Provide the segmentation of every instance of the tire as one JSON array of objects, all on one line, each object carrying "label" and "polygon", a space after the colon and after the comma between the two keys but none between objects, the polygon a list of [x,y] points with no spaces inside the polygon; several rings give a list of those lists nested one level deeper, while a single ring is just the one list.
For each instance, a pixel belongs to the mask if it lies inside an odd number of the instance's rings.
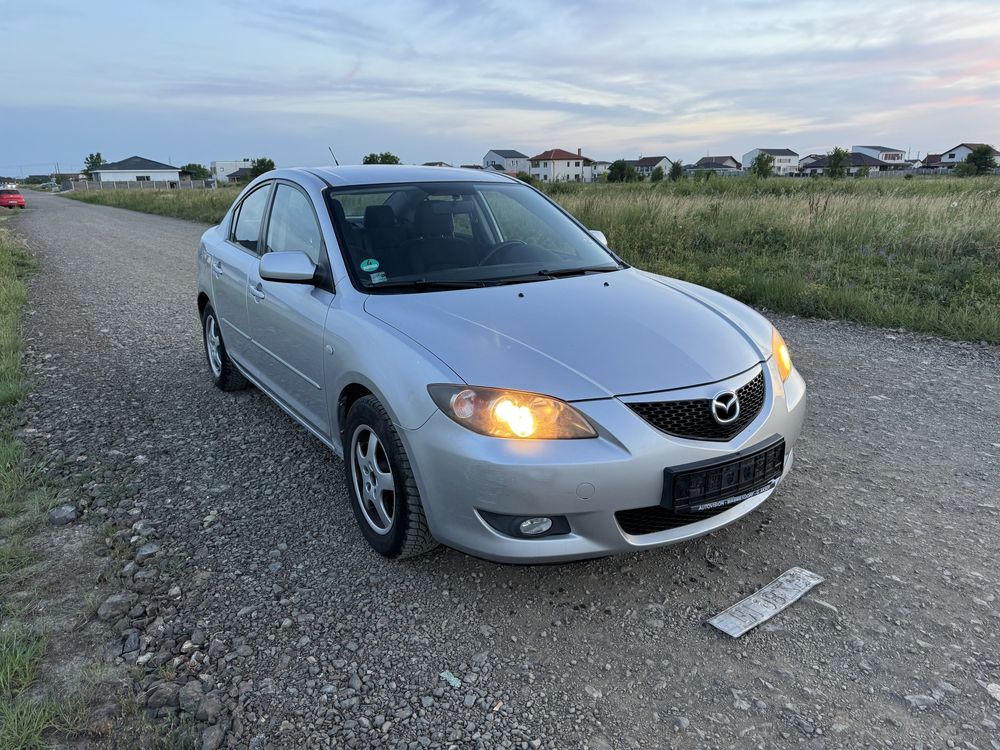
[{"label": "tire", "polygon": [[[408,457],[390,418],[381,403],[372,394],[355,401],[347,416],[345,434],[345,467],[348,489],[356,519],[363,536],[373,549],[385,558],[402,559],[420,555],[433,549],[438,544],[430,532]],[[386,481],[391,483],[391,491],[387,489]],[[369,442],[372,434],[376,443]]]},{"label": "tire", "polygon": [[[223,340],[218,319],[211,304],[206,306],[202,314],[202,327],[204,346],[210,375],[215,385],[222,390],[227,392],[241,390],[248,387],[249,383],[236,367],[229,356]],[[212,340],[218,342],[213,348]]]}]

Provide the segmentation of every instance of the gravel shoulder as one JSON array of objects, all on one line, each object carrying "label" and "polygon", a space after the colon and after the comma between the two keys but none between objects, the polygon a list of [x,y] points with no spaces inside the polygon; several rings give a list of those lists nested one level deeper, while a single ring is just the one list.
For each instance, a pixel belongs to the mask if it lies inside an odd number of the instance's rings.
[{"label": "gravel shoulder", "polygon": [[[41,268],[32,285],[25,334],[33,391],[26,403],[24,439],[37,457],[60,457],[84,470],[84,515],[115,523],[124,568],[116,583],[123,598],[100,614],[126,649],[119,660],[140,666],[139,687],[151,711],[162,718],[182,709],[196,721],[202,747],[502,747],[521,748],[796,747],[825,748],[945,746],[1000,749],[1000,702],[985,687],[1000,680],[1000,349],[833,322],[775,318],[810,388],[810,412],[794,470],[777,495],[741,522],[701,540],[659,551],[560,566],[516,567],[487,563],[448,549],[405,563],[386,562],[369,550],[355,527],[338,459],[254,389],[234,396],[218,392],[207,378],[195,305],[195,252],[202,225],[38,195],[18,224]],[[736,641],[702,623],[796,564],[820,574],[827,581],[772,621]],[[457,689],[438,677],[445,669],[463,682]]]}]

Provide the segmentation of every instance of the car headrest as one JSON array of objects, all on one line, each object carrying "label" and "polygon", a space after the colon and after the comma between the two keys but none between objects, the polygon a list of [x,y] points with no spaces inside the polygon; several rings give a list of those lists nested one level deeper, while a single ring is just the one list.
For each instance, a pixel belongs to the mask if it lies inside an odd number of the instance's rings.
[{"label": "car headrest", "polygon": [[339,200],[331,198],[329,201],[333,218],[335,223],[346,229],[347,225],[346,215],[343,206]]},{"label": "car headrest", "polygon": [[396,220],[394,211],[392,207],[388,205],[371,205],[366,207],[364,218],[364,225],[366,229],[379,228],[393,226],[396,224]]},{"label": "car headrest", "polygon": [[428,201],[418,205],[415,220],[415,225],[417,234],[424,237],[433,236],[440,236],[451,237],[454,233],[453,217],[449,206],[440,202]]}]

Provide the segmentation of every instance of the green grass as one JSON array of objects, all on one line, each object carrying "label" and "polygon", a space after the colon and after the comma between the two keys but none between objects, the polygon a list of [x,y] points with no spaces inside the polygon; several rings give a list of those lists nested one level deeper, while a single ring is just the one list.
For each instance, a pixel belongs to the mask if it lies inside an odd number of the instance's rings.
[{"label": "green grass", "polygon": [[[28,568],[38,560],[39,555],[25,544],[24,533],[40,524],[47,496],[24,461],[22,446],[13,437],[13,410],[25,390],[21,362],[20,317],[25,299],[24,280],[31,267],[24,247],[7,227],[0,226],[0,598],[7,593],[11,585],[22,580]],[[45,638],[19,621],[17,608],[0,599],[0,699],[0,750],[44,747],[42,736],[48,730],[60,726],[64,707],[49,700],[37,700],[26,697],[25,691],[36,679],[46,643]]]},{"label": "green grass", "polygon": [[75,191],[64,194],[68,197],[84,202],[117,207],[154,214],[213,224],[220,221],[239,193],[240,187],[213,189],[165,190],[131,190]]},{"label": "green grass", "polygon": [[[645,269],[702,284],[768,310],[814,317],[845,319],[876,326],[911,329],[957,339],[1000,342],[1000,178],[917,177],[913,179],[767,179],[715,177],[709,180],[609,185],[556,184],[545,186],[550,195],[588,226],[605,231],[612,247],[631,263]],[[238,191],[233,188],[215,190],[82,192],[71,195],[80,200],[208,222],[220,220]]]}]

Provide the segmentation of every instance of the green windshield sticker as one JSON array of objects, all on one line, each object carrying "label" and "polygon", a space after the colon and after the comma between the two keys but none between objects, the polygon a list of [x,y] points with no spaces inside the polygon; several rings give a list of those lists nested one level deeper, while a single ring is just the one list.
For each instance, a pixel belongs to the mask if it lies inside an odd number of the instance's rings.
[{"label": "green windshield sticker", "polygon": [[368,273],[376,271],[380,266],[379,261],[373,258],[369,258],[363,260],[360,264],[360,269],[363,271]]}]

